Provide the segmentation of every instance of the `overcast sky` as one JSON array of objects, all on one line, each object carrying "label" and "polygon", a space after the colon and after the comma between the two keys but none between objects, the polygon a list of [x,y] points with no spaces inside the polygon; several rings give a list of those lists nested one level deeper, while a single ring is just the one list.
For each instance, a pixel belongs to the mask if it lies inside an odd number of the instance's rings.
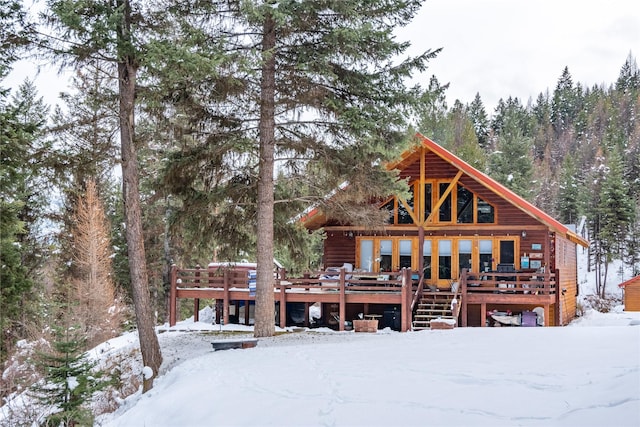
[{"label": "overcast sky", "polygon": [[574,83],[579,82],[589,87],[595,84],[614,83],[629,53],[637,59],[640,52],[640,2],[635,0],[441,0],[426,0],[418,16],[405,28],[398,32],[400,39],[412,41],[412,52],[442,47],[443,51],[430,64],[429,68],[419,80],[426,87],[431,75],[436,75],[440,84],[451,83],[446,95],[450,107],[455,99],[470,103],[478,91],[489,115],[501,97],[517,96],[525,105],[530,97],[534,100],[540,92],[553,91],[564,67],[568,66]]},{"label": "overcast sky", "polygon": [[[425,88],[434,73],[441,84],[450,83],[447,95],[449,107],[456,98],[465,103],[470,103],[478,91],[488,114],[492,113],[499,99],[515,95],[524,104],[546,90],[553,90],[565,66],[569,67],[574,83],[579,82],[589,87],[598,84],[615,82],[629,52],[637,59],[640,52],[640,2],[634,0],[426,0],[418,16],[406,27],[397,32],[399,40],[411,40],[413,54],[428,49],[444,48],[439,56],[430,62],[429,69],[417,79]],[[47,73],[37,77],[38,86],[47,103],[55,103],[57,93],[64,88]],[[16,86],[26,77],[34,78],[34,67],[21,68],[3,85]]]}]

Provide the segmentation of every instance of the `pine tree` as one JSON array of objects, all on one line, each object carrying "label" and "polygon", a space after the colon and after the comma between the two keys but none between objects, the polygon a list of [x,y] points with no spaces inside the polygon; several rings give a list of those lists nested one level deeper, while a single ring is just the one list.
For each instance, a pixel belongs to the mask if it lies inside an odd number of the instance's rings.
[{"label": "pine tree", "polygon": [[445,144],[449,133],[449,128],[447,120],[447,114],[446,91],[449,85],[447,84],[441,85],[435,75],[430,78],[428,89],[423,95],[420,103],[417,123],[418,131],[441,144]]},{"label": "pine tree", "polygon": [[602,241],[607,253],[608,262],[612,260],[614,256],[618,256],[622,254],[623,244],[628,235],[630,225],[632,224],[634,208],[633,201],[629,193],[628,185],[624,179],[622,171],[623,165],[622,158],[618,150],[614,149],[607,159],[607,164],[608,170],[601,188],[601,197],[600,210],[603,225],[598,236]]},{"label": "pine tree", "polygon": [[[17,94],[8,100],[8,91],[0,88],[0,263],[0,345],[0,361],[4,361],[8,350],[16,340],[24,337],[26,327],[29,323],[31,306],[30,302],[36,303],[36,298],[32,293],[34,276],[43,259],[43,241],[39,228],[45,218],[44,211],[47,201],[48,182],[45,169],[41,167],[46,149],[42,144],[41,136],[46,110],[30,82],[25,82],[19,89]],[[5,76],[7,70],[0,65],[0,79]]]},{"label": "pine tree", "polygon": [[490,123],[483,104],[479,93],[476,93],[473,101],[469,105],[468,114],[473,125],[478,141],[479,146],[484,149],[488,149]]},{"label": "pine tree", "polygon": [[552,107],[551,120],[557,136],[559,136],[564,132],[570,130],[571,126],[574,122],[576,115],[579,110],[577,107],[577,99],[576,90],[570,73],[568,67],[565,67],[558,81],[555,89],[553,95],[551,107]]},{"label": "pine tree", "polygon": [[[409,107],[415,105],[420,91],[407,89],[404,82],[413,72],[423,70],[427,60],[434,57],[434,51],[397,63],[397,59],[409,45],[393,40],[393,28],[409,21],[419,7],[419,1],[273,2],[231,1],[199,5],[204,24],[198,32],[191,24],[187,34],[196,34],[201,42],[189,51],[198,53],[197,57],[184,56],[185,74],[198,80],[203,76],[191,64],[202,63],[208,73],[209,86],[173,84],[171,93],[194,120],[182,129],[189,130],[189,137],[181,140],[186,149],[172,152],[165,179],[171,192],[180,196],[182,207],[192,213],[191,220],[206,217],[204,223],[218,229],[222,223],[230,225],[224,232],[248,246],[255,241],[258,262],[255,336],[271,335],[274,331],[272,277],[275,231],[287,229],[284,224],[274,224],[295,212],[302,203],[320,202],[324,210],[339,221],[349,221],[354,213],[365,212],[369,198],[399,187],[393,175],[380,166],[406,143],[406,119]],[[327,202],[325,196],[347,180],[349,188]],[[179,32],[173,46],[198,40]],[[295,185],[306,192],[293,191],[280,193],[278,189],[293,189]],[[208,64],[197,58],[211,58],[216,61]],[[349,203],[363,209],[343,209]],[[202,209],[193,216],[194,206],[209,208]],[[276,161],[279,174],[274,175]]]},{"label": "pine tree", "polygon": [[139,179],[138,148],[136,144],[135,119],[138,70],[142,60],[143,46],[138,45],[146,39],[138,34],[140,20],[145,16],[137,7],[143,7],[126,0],[119,0],[115,2],[60,0],[50,2],[50,13],[46,20],[56,33],[56,37],[45,40],[55,57],[80,65],[94,59],[109,61],[117,68],[118,84],[117,98],[119,132],[127,245],[133,299],[144,366],[152,368],[153,376],[145,377],[143,391],[150,390],[163,360],[154,327],[155,322],[150,301],[149,283],[143,234]]},{"label": "pine tree", "polygon": [[47,414],[41,425],[56,427],[70,427],[78,425],[88,426],[93,424],[93,417],[87,405],[94,394],[108,385],[108,381],[102,378],[102,374],[94,369],[96,364],[91,362],[83,352],[87,342],[78,332],[77,328],[71,327],[53,326],[54,334],[51,352],[40,354],[38,362],[45,373],[43,380],[30,388],[33,394],[43,406]]},{"label": "pine tree", "polygon": [[503,126],[497,140],[495,151],[489,157],[489,174],[495,179],[508,187],[521,196],[525,198],[531,197],[532,179],[531,139],[524,136],[519,125],[520,121],[517,113],[513,116],[506,114]]},{"label": "pine tree", "polygon": [[559,181],[559,193],[557,199],[557,209],[560,221],[566,224],[577,224],[579,213],[579,194],[582,190],[578,180],[575,162],[573,156],[567,156],[564,160],[560,174]]}]

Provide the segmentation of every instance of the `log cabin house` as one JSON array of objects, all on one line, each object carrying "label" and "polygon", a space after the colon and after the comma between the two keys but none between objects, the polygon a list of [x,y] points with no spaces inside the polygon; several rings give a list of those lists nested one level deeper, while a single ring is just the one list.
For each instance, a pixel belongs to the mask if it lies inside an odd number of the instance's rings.
[{"label": "log cabin house", "polygon": [[[411,196],[406,200],[392,196],[380,202],[380,209],[389,209],[390,219],[386,226],[373,232],[357,225],[341,225],[333,222],[317,210],[311,210],[302,221],[308,229],[322,228],[326,234],[324,249],[324,267],[354,266],[356,272],[370,272],[384,275],[407,268],[415,272],[410,310],[413,329],[427,327],[433,318],[457,317],[462,326],[484,326],[488,324],[529,324],[526,319],[534,312],[537,324],[564,325],[575,317],[577,294],[577,245],[588,246],[587,242],[570,229],[493,179],[476,169],[426,137],[419,135],[421,143],[403,153],[399,159],[387,167],[398,170],[400,178],[408,180]],[[449,306],[454,299],[458,308],[454,313]]]},{"label": "log cabin house", "polygon": [[[302,324],[309,326],[309,308],[313,303],[321,306],[322,324],[342,330],[363,317],[379,321],[379,326],[403,331],[433,327],[430,321],[452,321],[462,326],[539,325],[550,326],[565,325],[575,317],[577,294],[577,245],[588,246],[587,242],[569,228],[426,137],[418,135],[420,142],[386,167],[399,170],[399,177],[408,181],[411,196],[407,199],[392,196],[378,202],[379,208],[389,210],[389,222],[373,230],[357,224],[338,224],[317,208],[310,208],[299,220],[310,230],[322,229],[326,235],[323,258],[325,271],[307,274],[302,278],[286,278],[280,271],[274,279],[277,321],[281,327],[291,323],[291,308],[303,311]],[[254,298],[249,288],[248,272],[205,269],[179,269],[175,265],[171,273],[170,324],[176,324],[176,301],[180,298],[194,298],[196,317],[199,298],[216,298],[216,322],[229,323],[231,312],[238,321],[239,306],[249,307]],[[249,310],[244,310],[244,323],[249,325]]]}]

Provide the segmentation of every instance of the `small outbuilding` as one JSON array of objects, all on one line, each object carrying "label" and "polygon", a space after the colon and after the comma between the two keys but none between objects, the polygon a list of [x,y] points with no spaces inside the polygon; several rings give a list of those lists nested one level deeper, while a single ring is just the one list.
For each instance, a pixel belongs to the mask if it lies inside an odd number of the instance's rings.
[{"label": "small outbuilding", "polygon": [[625,311],[640,311],[640,274],[618,285],[623,289],[623,300],[625,308]]}]

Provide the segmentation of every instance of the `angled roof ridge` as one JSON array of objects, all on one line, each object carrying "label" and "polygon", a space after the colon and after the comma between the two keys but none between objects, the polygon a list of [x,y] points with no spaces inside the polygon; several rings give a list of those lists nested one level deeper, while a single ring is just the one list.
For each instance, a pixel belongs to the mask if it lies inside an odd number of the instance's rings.
[{"label": "angled roof ridge", "polygon": [[640,283],[640,275],[637,275],[619,284],[618,287],[624,288],[625,287],[628,285],[638,283]]},{"label": "angled roof ridge", "polygon": [[[560,222],[545,212],[497,181],[472,166],[432,140],[417,132],[416,136],[422,139],[422,146],[427,148],[442,159],[451,164],[478,182],[502,197],[520,210],[542,222],[557,232],[562,234],[572,241],[585,247],[589,245],[587,241]],[[416,150],[416,146],[404,152],[401,156],[401,159],[406,159],[410,154]],[[393,164],[399,164],[399,161]]]}]

